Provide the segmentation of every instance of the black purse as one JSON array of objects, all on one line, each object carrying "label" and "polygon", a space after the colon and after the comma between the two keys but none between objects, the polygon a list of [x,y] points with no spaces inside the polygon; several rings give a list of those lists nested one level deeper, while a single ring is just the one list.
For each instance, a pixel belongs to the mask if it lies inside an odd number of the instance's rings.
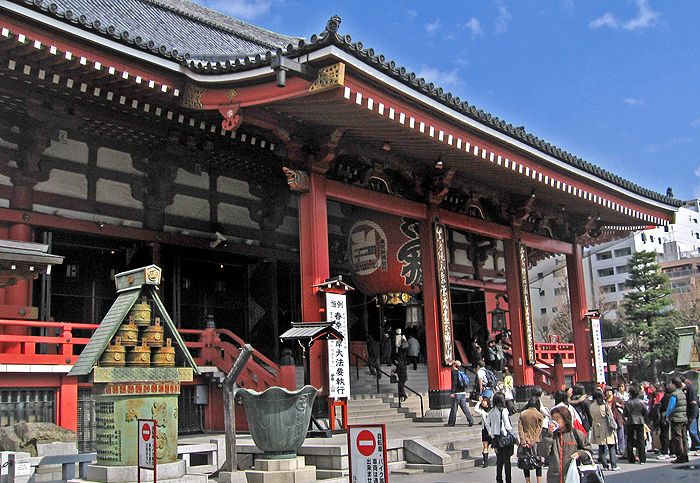
[{"label": "black purse", "polygon": [[[502,449],[514,446],[518,442],[514,435],[507,430],[505,435],[500,434],[492,436],[492,446],[497,449]],[[501,422],[501,428],[504,429],[503,420],[503,412],[500,408],[499,411],[501,414],[502,421]]]},{"label": "black purse", "polygon": [[524,470],[534,470],[541,469],[543,465],[542,459],[536,454],[535,446],[521,446],[518,448],[517,461],[517,468]]}]

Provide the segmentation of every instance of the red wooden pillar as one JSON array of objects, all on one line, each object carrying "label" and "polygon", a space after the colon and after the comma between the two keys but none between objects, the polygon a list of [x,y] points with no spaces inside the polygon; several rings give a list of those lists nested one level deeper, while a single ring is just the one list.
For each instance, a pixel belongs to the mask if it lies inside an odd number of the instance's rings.
[{"label": "red wooden pillar", "polygon": [[518,259],[517,246],[515,240],[503,240],[506,275],[506,281],[509,311],[510,330],[512,334],[513,374],[515,385],[534,385],[534,369],[528,364],[525,341],[524,317],[522,311],[523,303],[521,278]]},{"label": "red wooden pillar", "polygon": [[59,426],[76,432],[78,428],[78,384],[77,377],[73,376],[61,376],[61,384],[58,393],[57,421]]},{"label": "red wooden pillar", "polygon": [[[299,202],[299,224],[302,320],[306,322],[317,322],[326,320],[324,299],[312,286],[325,281],[329,276],[329,258],[326,180],[322,175],[311,173],[310,178],[310,191],[300,195]],[[309,360],[310,365],[311,385],[326,390],[326,345],[322,343],[317,343],[312,346]]]},{"label": "red wooden pillar", "polygon": [[423,289],[426,359],[428,372],[429,394],[429,404],[430,410],[440,410],[451,407],[451,400],[449,396],[451,388],[451,377],[450,368],[442,365],[440,316],[438,310],[437,276],[436,271],[433,225],[437,210],[431,207],[427,220],[420,223],[421,260],[423,275]]},{"label": "red wooden pillar", "polygon": [[[9,306],[20,307],[32,307],[32,282],[29,280],[18,280],[16,284],[5,288],[5,304]],[[33,207],[33,184],[15,181],[9,207],[19,210],[31,211]],[[32,230],[30,225],[23,223],[9,225],[8,234],[8,240],[27,242],[32,241]],[[5,328],[5,334],[12,335],[28,335],[28,329],[24,327],[15,327],[9,326]],[[6,353],[21,353],[21,344],[15,343],[8,343],[3,346]]]},{"label": "red wooden pillar", "polygon": [[573,328],[573,339],[575,351],[577,381],[594,381],[592,362],[591,334],[586,315],[588,310],[587,306],[582,255],[582,249],[575,241],[572,245],[572,255],[566,256],[571,313]]}]

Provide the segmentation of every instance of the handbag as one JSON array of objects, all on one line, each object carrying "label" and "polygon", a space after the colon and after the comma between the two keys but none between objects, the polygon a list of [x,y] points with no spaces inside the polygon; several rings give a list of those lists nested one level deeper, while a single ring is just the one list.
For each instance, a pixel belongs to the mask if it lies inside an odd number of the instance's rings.
[{"label": "handbag", "polygon": [[534,470],[541,469],[543,465],[541,458],[537,454],[534,446],[519,446],[517,453],[517,468],[524,470]]},{"label": "handbag", "polygon": [[580,477],[580,481],[583,483],[604,483],[604,477],[603,472],[600,465],[594,464],[578,464],[578,470]]},{"label": "handbag", "polygon": [[[510,432],[506,430],[506,435],[500,434],[494,435],[492,438],[492,446],[497,449],[502,449],[514,446],[518,442],[514,435]],[[502,418],[501,425],[501,433],[504,429],[506,427],[502,424],[503,420],[503,411],[499,409]]]},{"label": "handbag", "polygon": [[608,404],[606,404],[605,407],[605,414],[608,426],[612,431],[616,431],[618,429],[618,425],[613,416],[612,413]]},{"label": "handbag", "polygon": [[390,383],[397,383],[398,381],[398,376],[395,374],[390,374]]},{"label": "handbag", "polygon": [[479,401],[480,399],[480,395],[477,389],[473,389],[470,393],[469,397],[470,401]]}]

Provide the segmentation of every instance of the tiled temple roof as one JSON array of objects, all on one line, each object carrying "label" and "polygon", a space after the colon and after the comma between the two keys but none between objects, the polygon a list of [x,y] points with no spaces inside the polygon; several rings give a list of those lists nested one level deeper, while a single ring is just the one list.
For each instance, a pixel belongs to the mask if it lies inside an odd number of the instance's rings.
[{"label": "tiled temple roof", "polygon": [[598,178],[650,199],[677,207],[683,202],[642,187],[559,148],[519,127],[514,126],[466,102],[390,60],[359,42],[353,42],[351,36],[338,34],[341,18],[333,16],[319,35],[312,35],[308,42],[298,38],[277,34],[232,18],[185,0],[57,0],[52,3],[42,0],[12,0],[16,3],[31,7],[66,22],[72,23],[111,39],[149,51],[157,55],[185,65],[193,72],[212,76],[269,66],[273,55],[280,54],[294,57],[332,45],[409,87],[460,113]]},{"label": "tiled temple roof", "polygon": [[138,47],[164,57],[180,62],[190,58],[210,60],[222,57],[231,58],[251,56],[281,47],[293,42],[298,42],[298,38],[282,35],[244,22],[186,0],[13,0],[19,4],[40,10],[54,17],[119,42]]}]

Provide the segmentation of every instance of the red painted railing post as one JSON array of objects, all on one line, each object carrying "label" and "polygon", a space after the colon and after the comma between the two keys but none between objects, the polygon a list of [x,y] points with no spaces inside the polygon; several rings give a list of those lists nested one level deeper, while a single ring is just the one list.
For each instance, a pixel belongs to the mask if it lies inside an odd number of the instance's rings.
[{"label": "red painted railing post", "polygon": [[556,353],[554,356],[554,375],[554,387],[556,391],[562,389],[565,384],[564,374],[564,370],[561,353]]},{"label": "red painted railing post", "polygon": [[66,359],[66,364],[74,363],[73,356],[72,329],[71,325],[65,324],[62,329],[62,342],[61,353]]}]

